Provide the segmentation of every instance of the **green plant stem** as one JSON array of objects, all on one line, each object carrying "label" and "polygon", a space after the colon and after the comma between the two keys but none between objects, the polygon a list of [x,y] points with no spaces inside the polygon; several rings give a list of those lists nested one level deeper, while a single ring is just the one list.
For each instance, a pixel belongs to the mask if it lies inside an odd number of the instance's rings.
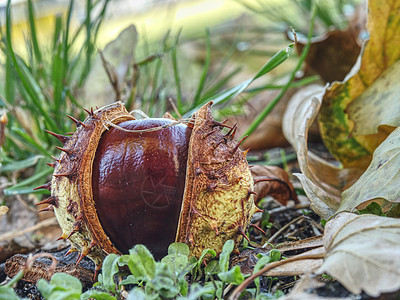
[{"label": "green plant stem", "polygon": [[172,49],[171,53],[172,57],[172,61],[175,84],[177,93],[177,100],[176,98],[177,105],[177,109],[180,114],[182,114],[183,110],[182,102],[182,98],[181,83],[180,78],[178,65],[177,52],[178,44],[181,32],[181,29],[177,34],[174,46]]},{"label": "green plant stem", "polygon": [[11,21],[11,2],[12,1],[8,0],[6,8],[6,44],[8,55],[10,55],[12,63],[19,77],[29,96],[34,103],[38,108],[40,112],[50,124],[52,128],[57,128],[55,122],[50,118],[47,110],[45,110],[44,105],[45,101],[41,92],[40,87],[33,82],[33,77],[30,81],[26,75],[27,67],[25,70],[23,64],[20,65],[16,55],[12,46]]},{"label": "green plant stem", "polygon": [[[293,88],[300,87],[307,85],[316,81],[321,77],[317,75],[313,75],[308,77],[299,80],[290,84],[289,88]],[[285,85],[269,84],[263,86],[250,89],[247,90],[246,93],[255,93],[269,89],[281,89],[285,87]]]},{"label": "green plant stem", "polygon": [[38,42],[35,21],[35,14],[32,2],[32,0],[28,0],[27,4],[28,10],[29,28],[30,26],[31,39],[34,52],[37,62],[38,74],[43,78],[45,77],[43,73],[43,66],[42,68],[43,61],[42,56]]},{"label": "green plant stem", "polygon": [[210,35],[209,30],[206,30],[206,53],[205,62],[202,74],[199,83],[198,88],[196,94],[194,98],[194,104],[195,106],[199,104],[201,99],[201,95],[204,88],[205,83],[209,69],[210,65],[211,57],[211,46]]},{"label": "green plant stem", "polygon": [[292,84],[295,75],[302,65],[308,53],[311,44],[311,40],[313,33],[316,14],[316,5],[314,0],[311,12],[312,12],[312,16],[310,28],[308,34],[308,39],[307,43],[302,52],[300,56],[299,61],[292,73],[286,85],[282,88],[280,92],[274,100],[267,105],[264,109],[256,118],[252,123],[247,130],[243,135],[243,137],[252,134],[273,109]]}]

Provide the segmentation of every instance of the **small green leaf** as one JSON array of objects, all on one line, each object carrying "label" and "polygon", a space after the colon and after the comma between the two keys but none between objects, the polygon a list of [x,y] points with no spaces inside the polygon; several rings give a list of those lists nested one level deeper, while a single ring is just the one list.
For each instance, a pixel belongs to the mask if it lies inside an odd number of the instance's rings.
[{"label": "small green leaf", "polygon": [[80,299],[82,292],[82,285],[80,281],[75,277],[71,275],[63,273],[55,273],[51,278],[50,283],[43,279],[40,279],[37,284],[37,288],[45,299],[54,300],[69,300]]},{"label": "small green leaf", "polygon": [[204,249],[201,255],[194,268],[192,273],[193,277],[196,277],[198,272],[202,273],[201,272],[201,265],[203,261],[205,258],[206,257],[211,259],[215,257],[216,255],[216,254],[215,250],[211,249]]},{"label": "small green leaf", "polygon": [[153,256],[149,250],[145,246],[141,245],[137,245],[129,251],[129,255],[124,255],[120,257],[119,262],[119,266],[127,265],[133,276],[139,281],[143,280],[147,282],[153,279],[155,275],[156,267],[156,263]]},{"label": "small green leaf", "polygon": [[219,263],[217,260],[213,260],[209,262],[205,268],[205,271],[206,275],[212,275],[216,274],[220,272]]},{"label": "small green leaf", "polygon": [[270,259],[271,257],[271,262],[275,262],[280,260],[281,259],[281,255],[280,251],[276,249],[272,249],[269,253]]},{"label": "small green leaf", "polygon": [[82,285],[79,279],[71,275],[64,273],[56,273],[51,277],[50,284],[54,286],[58,289],[62,289],[81,294],[82,290]]},{"label": "small green leaf", "polygon": [[154,290],[158,292],[160,296],[168,298],[172,298],[178,295],[179,291],[178,287],[176,282],[172,279],[174,276],[169,268],[166,264],[162,263],[158,263],[156,269],[156,273],[154,278],[147,284],[146,289]]},{"label": "small green leaf", "polygon": [[67,290],[54,290],[48,299],[49,300],[80,300],[81,294],[82,293],[79,293]]},{"label": "small green leaf", "polygon": [[169,254],[162,259],[161,262],[167,265],[176,277],[185,269],[188,264],[188,257],[183,255],[175,254]]},{"label": "small green leaf", "polygon": [[209,281],[205,283],[204,287],[207,291],[208,292],[204,292],[202,298],[208,300],[208,299],[212,300],[216,298],[221,299],[222,295],[223,282],[222,284],[222,282],[218,280],[211,281]]},{"label": "small green leaf", "polygon": [[20,299],[11,287],[1,286],[0,287],[0,299],[14,300],[18,300]]},{"label": "small green leaf", "polygon": [[178,254],[183,255],[187,257],[189,256],[189,248],[187,244],[183,243],[179,243],[175,242],[175,243],[170,244],[168,248],[168,254]]},{"label": "small green leaf", "polygon": [[[211,282],[207,282],[205,286],[202,286],[198,283],[194,283],[190,286],[189,293],[186,297],[178,297],[177,300],[188,300],[209,299],[213,299],[212,296],[215,290],[214,287]],[[210,297],[204,297],[202,296],[207,296],[206,295]]]},{"label": "small green leaf", "polygon": [[195,262],[189,262],[188,255],[189,257],[189,248],[187,244],[183,243],[172,243],[168,249],[168,255],[163,258],[162,261],[163,263],[167,264],[170,269],[177,277],[179,279],[185,276],[189,272],[197,265],[197,261]]},{"label": "small green leaf", "polygon": [[44,298],[48,299],[52,291],[55,287],[50,284],[50,283],[43,279],[39,279],[39,280],[37,283],[37,287],[39,291]]},{"label": "small green leaf", "polygon": [[188,293],[189,287],[188,283],[184,278],[180,278],[178,282],[179,290],[179,291],[181,295],[186,296]]},{"label": "small green leaf", "polygon": [[120,257],[116,254],[111,253],[107,256],[103,262],[102,271],[101,277],[100,275],[99,277],[99,281],[105,289],[112,292],[116,292],[117,288],[114,278],[115,275],[119,272],[118,263]]},{"label": "small green leaf", "polygon": [[141,282],[139,281],[138,281],[136,277],[132,275],[128,275],[127,278],[126,278],[119,283],[122,285],[134,284],[138,284]]},{"label": "small green leaf", "polygon": [[214,258],[216,255],[216,254],[215,250],[211,249],[204,249],[198,261],[199,261],[200,266],[201,264],[205,258],[206,257],[210,259]]},{"label": "small green leaf", "polygon": [[106,292],[94,289],[90,289],[92,290],[89,290],[83,294],[82,294],[80,299],[83,300],[91,299],[104,300],[116,300],[117,298],[113,296]]},{"label": "small green leaf", "polygon": [[1,171],[2,173],[15,171],[25,169],[33,166],[37,163],[39,159],[44,158],[44,156],[42,155],[36,155],[29,158],[23,160],[10,162],[10,163],[5,164],[1,167]]},{"label": "small green leaf", "polygon": [[141,288],[137,287],[135,287],[130,291],[128,295],[127,300],[144,300],[153,299],[152,297],[148,297],[143,291]]},{"label": "small green leaf", "polygon": [[[271,262],[272,260],[272,259],[270,255],[266,255],[259,259],[259,260],[256,264],[253,270],[253,274],[257,272],[265,265]],[[257,293],[258,295],[260,288],[260,278],[258,277],[254,279],[255,286],[256,284]]]},{"label": "small green leaf", "polygon": [[220,269],[221,272],[227,272],[229,268],[229,261],[230,255],[234,248],[234,242],[233,240],[229,240],[227,241],[226,241],[223,247],[222,252],[220,255],[219,261]]},{"label": "small green leaf", "polygon": [[240,267],[237,265],[232,268],[229,271],[225,272],[218,273],[218,276],[223,282],[238,285],[244,281],[244,277],[242,273],[241,272]]}]

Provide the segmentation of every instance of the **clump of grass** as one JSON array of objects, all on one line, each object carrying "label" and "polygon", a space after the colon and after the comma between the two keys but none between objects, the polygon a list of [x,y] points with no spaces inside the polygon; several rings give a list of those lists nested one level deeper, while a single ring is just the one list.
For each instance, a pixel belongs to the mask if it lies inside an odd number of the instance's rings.
[{"label": "clump of grass", "polygon": [[[34,6],[31,0],[27,1],[27,13],[29,25],[29,31],[26,38],[26,51],[27,55],[23,56],[15,51],[13,43],[12,28],[13,24],[11,10],[11,1],[8,0],[6,8],[6,22],[4,32],[0,32],[0,50],[5,58],[3,62],[5,80],[0,95],[0,107],[7,112],[9,121],[7,134],[2,151],[3,173],[9,171],[22,170],[36,165],[35,176],[6,191],[10,193],[24,193],[32,191],[31,187],[44,180],[51,171],[40,161],[49,159],[51,155],[55,154],[54,141],[45,131],[45,129],[55,132],[69,132],[73,129],[72,122],[65,116],[68,114],[77,116],[81,114],[82,103],[77,99],[81,87],[90,70],[91,62],[95,53],[95,46],[100,26],[104,19],[105,12],[109,1],[86,1],[86,17],[78,28],[72,32],[71,20],[74,9],[74,1],[70,1],[66,14],[55,16],[53,32],[51,43],[44,45],[40,45],[36,27]],[[77,38],[84,35],[83,43]],[[98,13],[94,13],[95,8]]]}]

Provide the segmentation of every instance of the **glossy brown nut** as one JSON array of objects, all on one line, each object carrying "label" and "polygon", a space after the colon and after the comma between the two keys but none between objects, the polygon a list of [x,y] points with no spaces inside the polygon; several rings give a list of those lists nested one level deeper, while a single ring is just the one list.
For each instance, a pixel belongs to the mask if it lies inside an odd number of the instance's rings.
[{"label": "glossy brown nut", "polygon": [[[192,129],[185,125],[179,124],[156,131],[135,133],[113,128],[103,133],[97,149],[93,165],[93,174],[92,178],[93,196],[98,215],[104,230],[119,251],[126,253],[136,244],[144,244],[151,250],[156,258],[161,258],[167,254],[168,245],[175,240],[180,210],[182,204],[186,173],[189,140]],[[173,120],[165,119],[145,119],[128,121],[118,124],[119,127],[129,130],[142,130],[171,124]]]}]

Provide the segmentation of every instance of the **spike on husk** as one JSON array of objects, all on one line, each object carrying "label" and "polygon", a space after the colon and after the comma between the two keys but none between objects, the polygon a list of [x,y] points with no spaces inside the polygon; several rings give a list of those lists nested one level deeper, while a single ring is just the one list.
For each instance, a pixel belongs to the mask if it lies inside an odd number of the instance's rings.
[{"label": "spike on husk", "polygon": [[35,204],[36,205],[49,204],[53,205],[57,207],[58,206],[58,202],[56,197],[55,196],[51,196],[46,199],[40,202]]},{"label": "spike on husk", "polygon": [[41,212],[51,211],[54,211],[54,206],[52,205],[50,205],[45,208],[38,210],[39,214]]},{"label": "spike on husk", "polygon": [[70,156],[74,155],[73,154],[73,150],[72,149],[68,149],[56,146],[58,147],[55,147],[59,150],[60,150],[64,152]]},{"label": "spike on husk", "polygon": [[55,167],[55,163],[46,163],[47,165],[54,169]]},{"label": "spike on husk", "polygon": [[48,133],[55,137],[64,145],[68,142],[70,138],[67,136],[66,136],[59,134],[53,132],[48,130],[44,130]]},{"label": "spike on husk", "polygon": [[77,127],[81,126],[85,127],[86,126],[85,123],[81,122],[83,121],[78,120],[75,118],[69,115],[68,114],[68,118],[69,118],[75,123]]},{"label": "spike on husk", "polygon": [[72,246],[71,246],[65,254],[64,256],[67,256],[73,253],[73,252],[77,252],[78,250]]},{"label": "spike on husk", "polygon": [[51,191],[51,182],[49,182],[47,183],[37,187],[33,188],[33,190],[45,189],[46,190]]}]

